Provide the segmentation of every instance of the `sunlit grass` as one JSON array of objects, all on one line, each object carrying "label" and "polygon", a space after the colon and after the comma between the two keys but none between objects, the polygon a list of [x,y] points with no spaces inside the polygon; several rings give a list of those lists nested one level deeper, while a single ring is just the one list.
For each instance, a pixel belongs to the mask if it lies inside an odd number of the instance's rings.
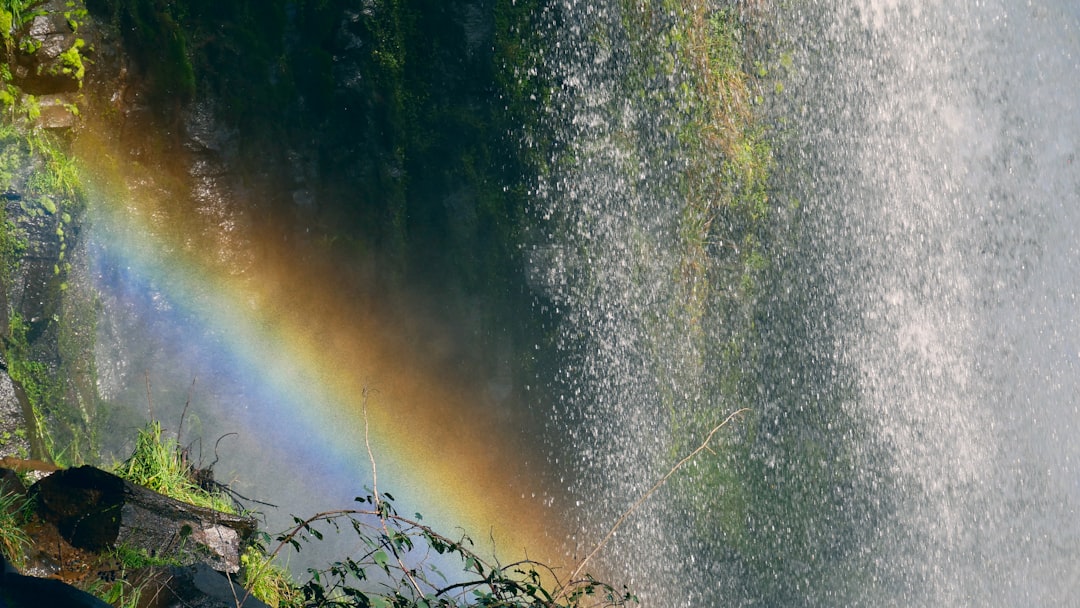
[{"label": "sunlit grass", "polygon": [[13,564],[20,564],[25,558],[26,549],[30,544],[30,539],[24,529],[28,516],[28,507],[29,503],[25,496],[15,492],[0,494],[0,550]]},{"label": "sunlit grass", "polygon": [[129,481],[183,502],[228,513],[236,513],[233,502],[221,492],[210,492],[198,486],[193,480],[194,469],[183,457],[175,438],[164,435],[159,421],[151,421],[139,432],[134,450],[129,458],[115,467],[114,472]]}]

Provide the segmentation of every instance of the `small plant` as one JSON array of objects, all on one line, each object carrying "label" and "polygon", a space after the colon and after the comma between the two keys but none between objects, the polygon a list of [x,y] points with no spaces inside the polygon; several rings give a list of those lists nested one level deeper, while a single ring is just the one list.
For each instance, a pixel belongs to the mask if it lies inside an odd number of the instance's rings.
[{"label": "small plant", "polygon": [[12,563],[21,564],[25,558],[25,550],[30,544],[30,539],[23,529],[29,518],[30,504],[26,497],[16,492],[9,492],[0,495],[0,550]]},{"label": "small plant", "polygon": [[286,569],[274,564],[271,558],[267,556],[261,543],[253,543],[240,556],[243,576],[241,583],[255,597],[273,608],[298,608],[303,605],[303,595],[299,588],[294,584],[290,574]]},{"label": "small plant", "polygon": [[[528,559],[506,565],[483,559],[474,551],[470,537],[450,538],[421,523],[419,514],[412,518],[399,515],[392,506],[393,496],[374,492],[355,499],[361,508],[322,512],[306,519],[295,518],[292,528],[274,538],[278,546],[268,555],[272,559],[286,547],[299,551],[303,541],[321,540],[325,534],[317,525],[329,525],[336,532],[349,527],[358,536],[360,549],[356,555],[335,562],[323,569],[308,569],[310,577],[298,590],[303,599],[303,606],[316,607],[368,606],[446,608],[469,606],[580,608],[596,606],[623,606],[638,601],[632,594],[575,571],[569,580],[561,580],[556,571],[541,563]],[[444,574],[430,559],[435,555],[456,559],[462,567],[458,574]],[[253,596],[261,573],[254,572],[248,582]]]},{"label": "small plant", "polygon": [[134,483],[184,502],[229,513],[237,513],[232,500],[221,493],[208,492],[193,481],[195,470],[184,458],[176,439],[165,436],[158,421],[151,421],[139,432],[134,450],[129,458],[114,468],[114,473]]},{"label": "small plant", "polygon": [[61,71],[65,74],[72,76],[77,81],[80,88],[82,87],[85,71],[82,55],[80,51],[85,45],[84,39],[78,38],[70,48],[60,54],[61,66]]},{"label": "small plant", "polygon": [[122,578],[109,583],[98,581],[90,587],[89,592],[111,605],[118,608],[138,608],[142,599],[142,587],[134,585]]}]

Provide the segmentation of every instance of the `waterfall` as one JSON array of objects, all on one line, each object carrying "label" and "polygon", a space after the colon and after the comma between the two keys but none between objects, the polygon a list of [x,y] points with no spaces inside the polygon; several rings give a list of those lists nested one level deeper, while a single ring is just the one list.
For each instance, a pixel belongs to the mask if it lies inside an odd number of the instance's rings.
[{"label": "waterfall", "polygon": [[[490,184],[519,167],[516,160],[489,174],[503,147],[457,145],[471,137],[491,137],[494,82],[475,72],[487,54],[488,2],[445,8],[446,22],[429,15],[418,41],[440,33],[436,62],[409,46],[400,3],[371,2],[330,17],[340,53],[290,54],[297,65],[325,55],[324,112],[254,171],[236,158],[241,143],[212,99],[193,104],[183,122],[193,138],[173,157],[132,154],[122,137],[89,118],[75,145],[97,178],[87,235],[99,300],[98,389],[116,410],[101,434],[116,458],[143,418],[154,415],[182,437],[239,492],[280,505],[270,522],[345,505],[374,480],[367,431],[382,485],[436,526],[467,531],[505,554],[576,562],[589,554],[622,515],[734,410],[749,408],[625,520],[586,570],[640,595],[643,606],[1064,606],[1080,586],[1079,386],[1080,202],[1080,10],[1069,0],[1027,1],[768,0],[757,2],[552,0],[537,3],[535,44],[519,75],[541,117],[514,136],[542,151],[521,213]],[[706,65],[726,51],[688,42],[709,27],[747,56],[741,67],[757,76],[747,90],[694,97],[701,66],[683,52],[692,46]],[[704,102],[752,115],[762,139],[730,141],[698,129]],[[486,297],[517,304],[524,308],[491,315]],[[537,318],[492,332],[490,322],[529,315]],[[757,153],[749,167],[728,164]]]},{"label": "waterfall", "polygon": [[[545,64],[560,85],[550,103],[560,151],[538,188],[531,277],[542,304],[561,315],[555,342],[564,354],[554,426],[573,447],[567,485],[580,506],[578,549],[585,550],[640,495],[669,469],[705,423],[745,405],[754,411],[716,456],[701,456],[688,484],[672,484],[626,523],[605,556],[605,568],[626,576],[648,605],[1066,605],[1078,584],[1078,507],[1076,369],[1080,356],[1080,324],[1076,319],[1080,174],[1074,165],[1080,124],[1080,11],[1068,2],[901,3],[879,0],[775,3],[757,15],[772,40],[757,59],[777,66],[766,81],[780,83],[759,108],[759,119],[770,126],[776,163],[770,185],[769,268],[750,302],[752,322],[717,303],[703,319],[680,318],[680,222],[686,203],[682,181],[688,162],[677,134],[683,108],[668,104],[684,75],[665,64],[665,47],[635,44],[629,14],[651,4],[565,1],[552,4]],[[733,337],[754,341],[740,346],[743,356],[728,357],[721,345]],[[741,362],[735,387],[718,381]]]}]

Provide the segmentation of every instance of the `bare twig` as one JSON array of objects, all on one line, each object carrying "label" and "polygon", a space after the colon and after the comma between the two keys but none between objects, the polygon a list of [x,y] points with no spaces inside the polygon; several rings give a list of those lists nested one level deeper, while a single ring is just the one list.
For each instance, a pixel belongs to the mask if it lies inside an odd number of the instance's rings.
[{"label": "bare twig", "polygon": [[176,430],[177,440],[179,444],[185,417],[191,402],[192,393],[196,382],[196,377],[193,377],[192,383],[189,389],[187,397],[180,419],[177,431]]},{"label": "bare twig", "polygon": [[707,449],[709,444],[716,433],[737,416],[748,411],[750,408],[742,408],[732,413],[722,422],[709,432],[702,444],[677,463],[627,510],[622,514],[602,539],[584,559],[577,566],[568,579],[568,583],[556,595],[557,599],[564,596],[578,578],[586,566],[607,543],[627,518],[632,514],[654,493],[667,482],[672,475],[701,452]]},{"label": "bare twig", "polygon": [[378,492],[376,463],[370,443],[370,427],[368,419],[368,399],[369,389],[365,386],[362,391],[362,408],[365,426],[365,444],[368,454],[372,472],[372,489],[375,505],[386,540],[385,545],[392,553],[402,572],[420,598],[424,596],[419,584],[404,563],[399,553],[386,523],[389,509],[384,509],[382,499]]},{"label": "bare twig", "polygon": [[148,406],[149,416],[151,420],[154,420],[153,404],[151,394],[151,390],[149,376],[148,371],[144,371],[144,378],[146,389],[147,400]]},{"label": "bare twig", "polygon": [[362,388],[362,407],[365,429],[365,446],[368,454],[372,472],[372,490],[377,510],[381,503],[381,499],[378,490],[377,469],[372,449],[370,443],[368,413],[367,407],[368,401],[368,387]]},{"label": "bare twig", "polygon": [[214,448],[214,455],[215,457],[211,464],[205,468],[211,469],[218,463],[219,459],[218,448],[220,441],[227,437],[232,436],[239,436],[238,432],[229,432],[222,435],[215,441]]}]

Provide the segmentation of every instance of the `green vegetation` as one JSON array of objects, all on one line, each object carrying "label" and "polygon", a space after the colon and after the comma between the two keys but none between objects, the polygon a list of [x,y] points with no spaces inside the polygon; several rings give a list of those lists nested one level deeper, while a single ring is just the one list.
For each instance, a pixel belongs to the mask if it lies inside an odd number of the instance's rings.
[{"label": "green vegetation", "polygon": [[25,553],[30,544],[30,540],[23,528],[27,522],[30,504],[26,497],[15,492],[0,493],[0,551],[13,563],[17,565],[22,563],[25,558]]},{"label": "green vegetation", "polygon": [[[0,281],[6,294],[25,292],[26,303],[4,298],[7,310],[1,311],[4,348],[12,378],[22,386],[33,409],[40,440],[31,442],[47,451],[34,456],[75,463],[94,453],[92,423],[96,407],[96,389],[86,375],[92,371],[92,307],[69,291],[71,228],[84,214],[85,196],[74,160],[67,152],[67,139],[34,126],[40,111],[36,99],[16,87],[11,71],[20,42],[14,39],[14,28],[36,15],[33,2],[6,1],[0,4],[0,27],[4,40],[4,60],[0,66],[0,102],[4,115],[0,130],[0,190],[6,192],[7,200],[17,202],[17,212],[11,212],[11,202],[1,211],[0,238]],[[85,72],[81,54],[85,42],[78,40],[62,54],[57,68],[81,82]],[[59,250],[53,263],[43,269],[23,259],[28,253],[40,261],[40,250],[53,238]],[[71,1],[65,14],[74,29],[86,17],[81,2]],[[57,453],[57,446],[65,446],[63,453]]]},{"label": "green vegetation", "polygon": [[159,421],[151,421],[138,434],[135,447],[130,457],[114,468],[114,473],[134,483],[181,501],[191,504],[230,513],[236,513],[232,500],[222,493],[208,491],[197,484],[194,468],[184,457],[176,439],[164,435]]},{"label": "green vegetation", "polygon": [[60,69],[63,73],[71,76],[77,80],[81,89],[85,74],[85,68],[81,51],[85,46],[85,41],[82,39],[76,39],[75,43],[66,50],[61,53],[59,57],[61,61],[60,65]]},{"label": "green vegetation", "polygon": [[303,606],[303,593],[295,583],[289,571],[278,565],[266,554],[265,549],[260,543],[253,543],[240,556],[243,577],[241,583],[256,598],[274,608],[290,608]]},{"label": "green vegetation", "polygon": [[[22,91],[13,83],[11,68],[15,63],[15,55],[17,51],[25,55],[33,55],[39,50],[41,43],[28,35],[16,40],[15,35],[19,28],[38,15],[42,14],[42,9],[38,8],[41,2],[34,0],[0,0],[0,37],[2,37],[4,50],[3,69],[0,73],[0,104],[7,108],[14,108]],[[78,37],[70,47],[61,52],[57,62],[50,64],[44,64],[38,67],[38,75],[45,73],[55,76],[62,74],[71,78],[78,88],[82,88],[85,70],[83,53],[85,49],[85,41]],[[86,18],[87,12],[81,0],[68,0],[64,15],[73,31],[78,32],[79,26]]]},{"label": "green vegetation", "polygon": [[102,581],[96,581],[88,587],[88,591],[116,608],[138,608],[142,602],[143,596],[143,585],[132,585],[124,576],[127,570],[123,570],[118,579],[110,583]]},{"label": "green vegetation", "polygon": [[[372,493],[356,499],[359,507],[318,513],[306,519],[294,518],[295,526],[275,536],[264,533],[241,554],[241,582],[251,595],[276,608],[370,606],[417,608],[480,606],[574,608],[589,606],[621,606],[636,600],[629,592],[617,590],[586,575],[571,581],[560,581],[554,572],[539,563],[527,561],[504,565],[484,560],[471,549],[472,541],[467,537],[450,538],[423,524],[420,514],[407,518],[395,512],[392,495]],[[140,431],[133,454],[115,470],[118,475],[184,502],[234,512],[226,497],[207,492],[192,482],[193,473],[175,440],[164,435],[156,420]],[[306,544],[324,539],[327,532],[339,533],[351,529],[364,549],[360,555],[308,570],[309,580],[299,585],[288,572],[273,561],[285,548],[300,552]],[[122,577],[108,585],[99,585],[95,592],[108,601],[136,606],[141,590]],[[121,547],[113,552],[126,573],[149,565],[169,565],[169,556],[153,556]],[[460,574],[441,572],[447,562],[461,566]]]},{"label": "green vegetation", "polygon": [[[351,528],[365,548],[360,555],[336,562],[323,569],[309,569],[310,580],[295,589],[281,606],[301,605],[315,607],[378,606],[407,608],[512,607],[582,608],[589,606],[621,606],[636,602],[636,598],[626,590],[619,591],[588,576],[570,581],[560,581],[556,573],[542,564],[526,560],[506,565],[484,560],[471,549],[472,541],[467,537],[449,538],[422,523],[419,513],[411,518],[398,515],[392,504],[392,495],[373,493],[356,499],[359,508],[320,513],[306,519],[296,518],[294,527],[276,536],[277,546],[269,555],[274,556],[287,546],[299,551],[304,543],[323,539],[327,527],[335,532]],[[457,574],[439,571],[448,562],[461,568]]]},{"label": "green vegetation", "polygon": [[87,591],[118,608],[138,608],[142,602],[147,582],[138,580],[136,574],[139,570],[149,567],[176,566],[180,563],[176,560],[170,559],[169,556],[151,556],[144,550],[138,550],[122,545],[111,550],[108,554],[119,566],[119,570],[112,581],[97,580],[90,584]]},{"label": "green vegetation", "polygon": [[31,327],[20,314],[12,311],[8,314],[9,332],[7,339],[8,372],[12,379],[21,386],[31,406],[34,416],[34,426],[49,458],[54,462],[66,462],[68,453],[57,453],[55,440],[45,417],[50,405],[58,401],[62,385],[45,363],[34,360],[31,355],[28,337]]},{"label": "green vegetation", "polygon": [[39,0],[0,0],[0,33],[4,36],[5,40],[9,39],[13,28],[25,23],[25,20],[32,16],[32,12],[29,11]]}]

